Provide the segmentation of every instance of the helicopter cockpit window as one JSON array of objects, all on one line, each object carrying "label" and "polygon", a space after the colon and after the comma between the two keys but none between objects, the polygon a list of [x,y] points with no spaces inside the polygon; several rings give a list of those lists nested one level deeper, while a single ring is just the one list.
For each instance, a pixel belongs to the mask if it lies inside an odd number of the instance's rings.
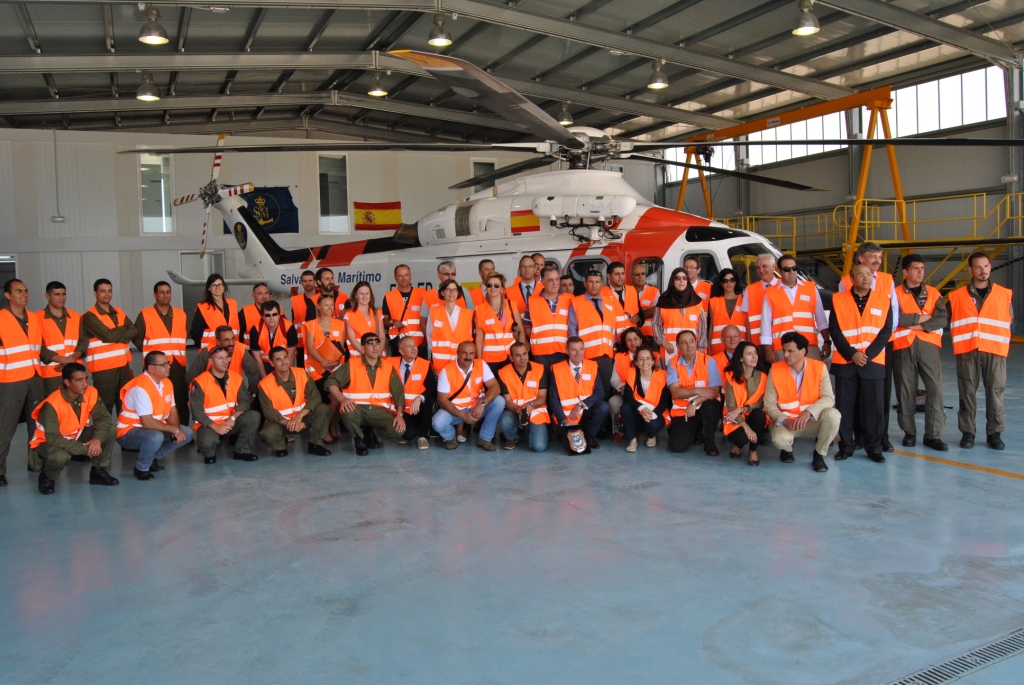
[{"label": "helicopter cockpit window", "polygon": [[696,226],[688,228],[685,234],[686,240],[691,243],[698,242],[709,242],[719,240],[724,240],[748,237],[749,234],[743,231],[726,227],[710,226]]},{"label": "helicopter cockpit window", "polygon": [[749,243],[728,248],[728,254],[731,266],[740,276],[744,285],[748,285],[758,280],[755,263],[758,256],[762,254],[771,254],[770,250],[761,243]]},{"label": "helicopter cockpit window", "polygon": [[568,273],[573,279],[576,288],[576,292],[583,292],[584,288],[584,283],[586,275],[592,271],[599,271],[604,276],[608,262],[604,258],[596,257],[583,257],[571,260],[568,265]]},{"label": "helicopter cockpit window", "polygon": [[654,257],[645,257],[632,260],[631,268],[638,264],[643,266],[646,271],[646,280],[647,284],[654,286],[659,292],[663,290],[664,264],[660,258]]}]

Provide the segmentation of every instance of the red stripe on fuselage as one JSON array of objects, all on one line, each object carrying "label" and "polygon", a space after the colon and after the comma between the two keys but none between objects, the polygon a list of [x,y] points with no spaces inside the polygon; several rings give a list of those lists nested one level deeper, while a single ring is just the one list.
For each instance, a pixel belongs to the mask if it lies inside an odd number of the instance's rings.
[{"label": "red stripe on fuselage", "polygon": [[334,267],[341,266],[345,267],[349,266],[356,257],[362,254],[368,242],[367,240],[335,244],[330,247],[325,257],[318,263],[317,267]]}]

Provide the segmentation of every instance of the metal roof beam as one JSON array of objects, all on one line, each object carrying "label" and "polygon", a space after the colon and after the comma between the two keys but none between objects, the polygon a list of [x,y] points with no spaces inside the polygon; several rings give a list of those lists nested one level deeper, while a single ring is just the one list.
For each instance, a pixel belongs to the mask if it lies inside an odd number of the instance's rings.
[{"label": "metal roof beam", "polygon": [[307,41],[305,48],[305,52],[311,52],[326,30],[338,10],[326,10],[323,15],[314,28]]},{"label": "metal roof beam", "polygon": [[192,7],[182,7],[179,22],[177,40],[177,52],[181,53],[185,52],[185,44],[190,24],[192,11]]},{"label": "metal roof beam", "polygon": [[247,30],[246,38],[243,47],[243,51],[247,53],[251,51],[251,47],[256,35],[264,20],[268,11],[266,7],[262,7],[257,9]]},{"label": "metal roof beam", "polygon": [[115,53],[115,42],[113,24],[112,9],[110,4],[104,4],[102,7],[102,14],[104,27],[105,41],[105,47],[109,53]]},{"label": "metal roof beam", "polygon": [[0,101],[0,116],[11,115],[15,116],[120,111],[125,112],[194,109],[241,108],[261,106],[288,106],[315,103],[330,104],[333,100],[330,93],[297,93],[272,96],[264,94],[255,95],[195,96],[167,98],[152,102],[123,98],[74,99],[21,101]]},{"label": "metal roof beam", "polygon": [[41,46],[25,2],[14,3],[14,8],[30,48],[35,53],[41,53]]},{"label": "metal roof beam", "polygon": [[939,43],[956,47],[976,55],[999,63],[1012,65],[1019,63],[1019,55],[1014,49],[996,40],[899,7],[894,4],[881,2],[880,0],[818,0],[819,3],[861,17],[924,37]]}]

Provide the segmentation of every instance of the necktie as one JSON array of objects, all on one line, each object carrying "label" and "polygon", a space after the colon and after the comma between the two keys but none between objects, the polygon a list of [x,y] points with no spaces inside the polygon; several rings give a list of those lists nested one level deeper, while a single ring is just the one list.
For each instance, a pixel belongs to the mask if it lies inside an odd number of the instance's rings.
[{"label": "necktie", "polygon": [[597,312],[603,321],[603,314],[600,302],[598,298],[591,298],[592,301]]},{"label": "necktie", "polygon": [[530,299],[532,292],[532,285],[526,285],[525,288],[525,295],[526,299]]},{"label": "necktie", "polygon": [[409,378],[410,374],[410,370],[411,370],[409,362],[404,362],[403,383],[407,382]]},{"label": "necktie", "polygon": [[621,304],[624,306],[625,302],[624,301],[624,297],[625,289],[623,288],[622,290],[618,292],[619,299]]},{"label": "necktie", "polygon": [[575,367],[574,372],[575,380],[578,384],[579,383],[581,378],[581,368],[579,367]]}]

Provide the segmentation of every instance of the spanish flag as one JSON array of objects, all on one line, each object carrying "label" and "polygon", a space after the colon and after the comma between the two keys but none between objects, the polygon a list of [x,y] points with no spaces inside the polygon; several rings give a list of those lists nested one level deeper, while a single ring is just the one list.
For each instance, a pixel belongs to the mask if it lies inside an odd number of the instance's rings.
[{"label": "spanish flag", "polygon": [[515,210],[511,212],[511,230],[513,234],[518,234],[530,232],[540,232],[540,219],[534,214],[532,210]]},{"label": "spanish flag", "polygon": [[354,211],[355,217],[354,224],[356,230],[397,230],[402,225],[401,202],[375,203],[354,202]]}]

